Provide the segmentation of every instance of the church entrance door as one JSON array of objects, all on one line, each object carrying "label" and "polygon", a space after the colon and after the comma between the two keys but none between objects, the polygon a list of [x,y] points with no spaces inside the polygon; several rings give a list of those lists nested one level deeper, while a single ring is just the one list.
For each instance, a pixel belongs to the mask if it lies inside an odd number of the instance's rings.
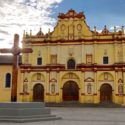
[{"label": "church entrance door", "polygon": [[76,82],[72,81],[69,81],[65,83],[63,87],[63,101],[78,101],[79,99],[79,88]]},{"label": "church entrance door", "polygon": [[112,102],[112,89],[111,85],[107,84],[103,84],[100,89],[100,101],[103,102]]},{"label": "church entrance door", "polygon": [[44,89],[43,85],[39,84],[36,84],[33,89],[33,101],[38,102],[44,101]]}]

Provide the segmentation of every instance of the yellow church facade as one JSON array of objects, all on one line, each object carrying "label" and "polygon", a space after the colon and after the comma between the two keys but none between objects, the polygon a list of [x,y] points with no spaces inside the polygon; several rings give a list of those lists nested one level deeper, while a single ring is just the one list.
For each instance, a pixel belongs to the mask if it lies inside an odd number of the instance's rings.
[{"label": "yellow church facade", "polygon": [[[89,103],[112,102],[118,104],[125,105],[125,43],[124,26],[118,32],[114,26],[114,31],[110,32],[105,25],[104,29],[100,32],[96,31],[96,26],[93,31],[90,29],[86,22],[84,13],[78,13],[71,9],[65,14],[61,12],[58,16],[58,21],[52,33],[49,30],[47,34],[43,34],[41,29],[36,35],[32,35],[32,30],[29,34],[24,32],[23,39],[23,48],[32,48],[34,53],[22,54],[22,59],[18,69],[18,80],[17,97],[18,101],[39,101],[59,103],[66,101],[77,101],[81,103]],[[11,66],[13,65],[9,64],[0,63],[0,67],[2,72],[0,74],[1,83],[0,90],[0,101],[10,101],[10,97],[11,87],[5,87],[5,83],[7,86],[7,74],[9,71],[10,75],[12,71]]]}]

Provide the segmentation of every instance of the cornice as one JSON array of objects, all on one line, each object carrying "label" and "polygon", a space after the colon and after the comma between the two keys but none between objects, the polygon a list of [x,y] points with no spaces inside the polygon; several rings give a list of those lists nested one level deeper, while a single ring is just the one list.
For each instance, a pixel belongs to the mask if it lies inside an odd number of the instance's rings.
[{"label": "cornice", "polygon": [[20,66],[21,72],[26,72],[24,71],[29,72],[49,72],[53,71],[57,72],[64,71],[76,71],[74,72],[78,71],[82,72],[91,71],[95,72],[100,71],[114,71],[116,72],[121,71],[125,72],[125,63],[121,64],[119,64],[105,65],[93,64],[89,65],[85,64],[78,64],[76,69],[72,70],[70,70],[66,69],[66,68],[64,64],[52,65],[38,66],[26,65],[22,65]]},{"label": "cornice", "polygon": [[107,38],[109,39],[105,38],[91,38],[87,39],[83,38],[85,39],[81,39],[67,40],[61,40],[63,39],[57,40],[49,40],[39,41],[41,40],[35,41],[27,40],[26,39],[25,44],[35,45],[39,44],[40,45],[47,45],[45,46],[52,44],[52,45],[55,44],[59,45],[68,44],[91,44],[89,43],[94,44],[125,44],[125,37],[121,37],[123,38]]}]

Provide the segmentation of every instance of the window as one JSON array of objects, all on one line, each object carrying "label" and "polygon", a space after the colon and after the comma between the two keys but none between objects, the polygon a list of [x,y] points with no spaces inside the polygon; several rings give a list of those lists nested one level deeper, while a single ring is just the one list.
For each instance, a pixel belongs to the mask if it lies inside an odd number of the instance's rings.
[{"label": "window", "polygon": [[74,59],[69,59],[67,63],[67,68],[70,69],[75,69],[75,66],[76,64]]},{"label": "window", "polygon": [[5,80],[6,79],[5,83],[5,87],[8,88],[10,88],[11,82],[11,75],[12,74],[8,73],[7,72],[6,76]]},{"label": "window", "polygon": [[51,55],[51,64],[57,64],[57,55]]},{"label": "window", "polygon": [[92,54],[87,54],[86,57],[86,63],[88,64],[92,64]]},{"label": "window", "polygon": [[40,57],[38,58],[37,59],[37,65],[42,65],[42,58]]},{"label": "window", "polygon": [[103,57],[103,64],[108,64],[109,62],[108,57]]}]

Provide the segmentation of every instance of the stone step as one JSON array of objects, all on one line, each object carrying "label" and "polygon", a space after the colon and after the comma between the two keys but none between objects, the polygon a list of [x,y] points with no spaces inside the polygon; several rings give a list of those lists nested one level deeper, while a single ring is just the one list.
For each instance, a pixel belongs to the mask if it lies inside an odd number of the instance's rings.
[{"label": "stone step", "polygon": [[27,116],[31,114],[31,115],[35,115],[48,114],[50,113],[50,109],[48,108],[42,108],[44,107],[40,108],[34,108],[36,107],[32,108],[14,108],[16,109],[10,108],[0,108],[0,117],[2,115],[6,116],[5,115],[9,116],[7,115],[14,116],[19,116],[17,115],[22,116]]},{"label": "stone step", "polygon": [[27,119],[23,118],[19,119],[18,118],[12,119],[13,118],[7,119],[8,118],[3,118],[1,119],[0,117],[0,122],[10,122],[17,123],[30,122],[43,121],[57,120],[61,120],[61,117],[57,117],[53,116],[53,118],[51,115],[50,117],[46,117],[34,118],[25,118]]},{"label": "stone step", "polygon": [[33,102],[25,103],[27,102],[20,103],[16,102],[16,103],[11,102],[13,103],[0,103],[0,122],[27,122],[49,120],[53,120],[62,119],[59,117],[54,116],[56,115],[51,115],[50,109],[45,107],[45,104],[42,102]]},{"label": "stone step", "polygon": [[24,102],[26,103],[22,102],[17,102],[19,103],[15,102],[11,102],[3,103],[5,102],[1,103],[3,102],[0,103],[0,108],[15,108],[13,109],[18,108],[35,108],[33,107],[38,108],[40,108],[45,107],[45,103],[41,102]]},{"label": "stone step", "polygon": [[120,104],[108,103],[102,103],[96,104],[90,103],[86,103],[82,104],[84,103],[74,102],[70,102],[69,100],[69,102],[55,103],[46,103],[45,105],[48,107],[95,107],[100,108],[98,107],[103,108],[125,108],[125,106],[119,105]]},{"label": "stone step", "polygon": [[56,117],[56,115],[44,114],[46,115],[40,115],[26,116],[0,116],[0,119],[25,119],[36,118],[40,118],[43,117],[41,118],[48,117]]}]

